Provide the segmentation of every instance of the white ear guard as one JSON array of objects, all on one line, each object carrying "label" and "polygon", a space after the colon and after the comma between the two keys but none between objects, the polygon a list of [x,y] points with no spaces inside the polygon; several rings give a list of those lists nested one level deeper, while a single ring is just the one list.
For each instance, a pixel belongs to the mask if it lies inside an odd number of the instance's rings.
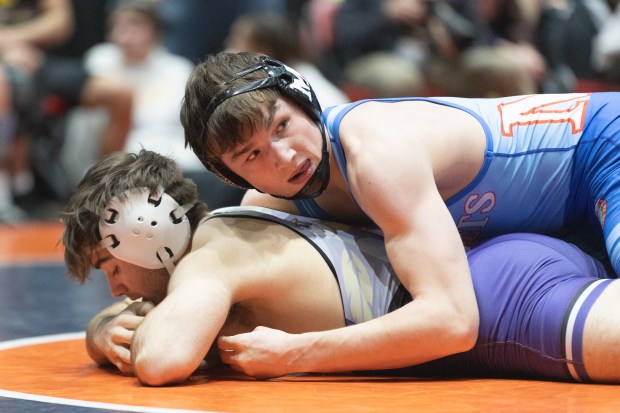
[{"label": "white ear guard", "polygon": [[137,188],[125,192],[126,197],[116,197],[104,208],[104,218],[98,227],[102,240],[100,244],[102,248],[106,248],[115,257],[123,261],[148,269],[159,269],[165,267],[171,275],[174,268],[173,263],[179,259],[189,244],[191,233],[191,228],[186,213],[193,205],[187,205],[181,206],[170,196],[162,191],[160,195],[153,195],[145,188]]}]

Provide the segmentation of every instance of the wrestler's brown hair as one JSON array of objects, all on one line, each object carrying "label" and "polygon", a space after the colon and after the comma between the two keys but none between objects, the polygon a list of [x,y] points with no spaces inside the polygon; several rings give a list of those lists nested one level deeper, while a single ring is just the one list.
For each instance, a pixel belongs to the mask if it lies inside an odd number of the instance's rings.
[{"label": "wrestler's brown hair", "polygon": [[201,219],[208,214],[207,205],[199,200],[196,184],[183,176],[177,164],[171,159],[151,151],[143,150],[138,153],[115,153],[102,160],[89,169],[79,184],[62,213],[64,228],[62,239],[65,248],[64,257],[69,274],[81,283],[87,279],[92,265],[90,256],[94,250],[99,248],[100,237],[99,232],[99,225],[104,216],[103,211],[114,197],[122,197],[126,191],[136,188],[146,188],[154,194],[162,189],[181,205],[190,204],[194,206],[186,213],[193,233]]},{"label": "wrestler's brown hair", "polygon": [[269,119],[269,114],[281,93],[275,88],[264,88],[240,94],[222,102],[207,120],[207,108],[214,97],[231,88],[266,77],[265,71],[256,71],[229,82],[237,73],[251,66],[258,64],[263,55],[255,53],[229,53],[223,52],[208,56],[196,66],[187,81],[180,117],[185,133],[185,142],[205,165],[221,165],[219,157],[239,145],[260,127],[266,127]]}]

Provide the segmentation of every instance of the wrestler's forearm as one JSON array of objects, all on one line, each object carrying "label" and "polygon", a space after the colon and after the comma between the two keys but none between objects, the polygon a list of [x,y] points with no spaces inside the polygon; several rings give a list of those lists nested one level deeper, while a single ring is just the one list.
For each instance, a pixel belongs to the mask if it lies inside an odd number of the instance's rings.
[{"label": "wrestler's forearm", "polygon": [[380,318],[349,327],[322,332],[312,332],[299,335],[296,339],[298,344],[293,347],[298,354],[294,359],[296,364],[291,370],[303,372],[330,372],[364,370],[376,370],[406,367],[422,363],[452,354],[468,350],[472,346],[470,324],[467,317],[457,318],[451,311],[445,311],[439,306],[420,300],[415,300],[405,306]]},{"label": "wrestler's forearm", "polygon": [[471,317],[451,311],[445,299],[432,303],[422,298],[386,315],[357,325],[325,331],[318,331],[299,334],[288,334],[282,331],[259,326],[254,331],[237,335],[219,337],[218,344],[222,360],[234,369],[254,377],[264,379],[302,372],[337,372],[363,370],[379,370],[406,367],[470,349],[474,344],[477,331],[472,333],[476,325],[472,324]]},{"label": "wrestler's forearm", "polygon": [[[168,385],[180,382],[188,378],[200,365],[225,321],[231,306],[226,294],[221,293],[221,289],[212,283],[203,283],[198,281],[194,283],[184,283],[175,289],[152,311],[148,314],[136,331],[132,343],[131,351],[132,365],[137,378],[145,385],[156,386]],[[183,267],[179,265],[176,271],[182,271]]]}]

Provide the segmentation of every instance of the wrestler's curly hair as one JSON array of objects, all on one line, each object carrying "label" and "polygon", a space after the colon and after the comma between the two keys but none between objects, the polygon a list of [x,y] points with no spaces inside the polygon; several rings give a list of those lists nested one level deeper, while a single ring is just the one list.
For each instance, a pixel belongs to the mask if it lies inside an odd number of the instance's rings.
[{"label": "wrestler's curly hair", "polygon": [[90,168],[78,185],[74,193],[61,213],[64,224],[62,239],[65,248],[64,257],[69,275],[82,283],[87,279],[92,266],[91,257],[93,251],[99,248],[100,239],[99,225],[104,216],[104,209],[114,197],[122,197],[128,190],[136,188],[146,188],[153,193],[157,193],[162,189],[181,205],[189,204],[194,206],[186,213],[193,233],[201,219],[208,214],[207,204],[199,200],[196,184],[183,176],[178,166],[172,159],[148,150],[141,150],[138,154],[121,152],[110,155]]}]

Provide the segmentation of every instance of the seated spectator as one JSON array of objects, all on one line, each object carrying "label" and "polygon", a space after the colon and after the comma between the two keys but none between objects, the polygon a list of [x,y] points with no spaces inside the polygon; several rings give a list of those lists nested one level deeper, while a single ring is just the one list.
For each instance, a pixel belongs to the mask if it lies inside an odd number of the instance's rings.
[{"label": "seated spectator", "polygon": [[[488,16],[482,13],[478,3],[464,0],[345,0],[336,16],[334,49],[349,81],[358,82],[358,73],[374,73],[374,77],[366,75],[362,78],[374,81],[374,97],[388,97],[427,94],[446,94],[454,96],[478,97],[516,95],[536,92],[535,81],[526,66],[512,57],[518,49],[520,55],[529,57],[526,46],[518,46],[507,41],[499,43],[489,25]],[[419,93],[412,91],[412,80],[421,78],[423,90]],[[402,90],[391,91],[381,85],[402,85]]]},{"label": "seated spectator", "polygon": [[[620,87],[620,6],[617,0],[614,2],[609,1],[610,7],[609,12],[600,30],[596,35],[593,40],[592,62],[594,67],[604,81],[615,83]],[[613,2],[613,7],[610,6]]]},{"label": "seated spectator", "polygon": [[[159,15],[159,1],[149,0],[119,0],[111,12],[108,21],[108,41],[94,46],[86,52],[84,62],[86,68],[91,75],[120,82],[132,90],[134,95],[131,128],[122,150],[134,153],[144,148],[172,157],[187,175],[196,181],[200,187],[207,186],[210,199],[206,200],[209,205],[219,206],[238,205],[243,192],[230,187],[211,177],[191,150],[185,148],[183,129],[179,119],[180,106],[186,81],[194,65],[189,59],[170,53],[161,43],[161,37],[164,31]],[[80,166],[72,175],[77,183],[84,171],[99,159],[92,151],[92,136],[105,120],[105,113],[80,111],[72,117],[71,144],[66,145],[65,157],[67,165]],[[93,154],[89,159],[84,157],[85,151]],[[222,186],[221,194],[215,190],[214,186]]]},{"label": "seated spectator", "polygon": [[221,51],[224,47],[224,40],[234,19],[239,16],[246,13],[267,11],[276,12],[285,12],[287,0],[236,0],[232,1],[210,0],[161,0],[161,15],[166,28],[163,41],[164,45],[173,53],[186,57],[195,63],[199,63],[207,54]]},{"label": "seated spectator", "polygon": [[15,204],[13,194],[13,185],[11,181],[12,175],[10,165],[15,134],[16,118],[13,108],[11,84],[9,78],[6,66],[0,64],[0,223],[13,222],[17,222],[25,217],[25,213]]},{"label": "seated spectator", "polygon": [[327,79],[317,66],[312,62],[306,50],[306,46],[301,38],[300,34],[294,25],[283,13],[252,13],[238,17],[233,23],[225,43],[228,49],[237,52],[253,52],[265,54],[278,60],[295,69],[311,83],[322,107],[333,106],[350,102],[348,98],[343,91]]},{"label": "seated spectator", "polygon": [[[50,132],[40,124],[46,121],[46,103],[53,97],[55,102],[62,102],[55,109],[80,105],[104,107],[110,118],[97,148],[102,156],[123,148],[129,125],[132,95],[130,90],[114,82],[88,75],[83,67],[80,54],[92,39],[97,39],[97,20],[104,20],[104,13],[107,0],[35,0],[26,2],[0,2],[0,57],[17,71],[21,79],[28,79],[34,89],[34,98],[29,106],[30,112],[27,117],[19,117],[18,134],[16,139],[18,151],[13,162],[16,176],[27,176],[33,167],[29,159],[35,153],[41,156],[41,151],[35,151],[41,142],[32,147],[28,141],[32,138],[50,137],[36,135]],[[69,190],[63,180],[51,172],[51,165],[47,161],[55,163],[56,159],[46,159],[51,155],[47,153],[33,165],[40,165],[41,170],[39,174],[44,180],[54,175],[56,181],[47,183],[53,185],[58,195],[64,195]],[[21,192],[27,192],[28,188],[22,188]],[[17,181],[27,182],[25,178]],[[49,146],[58,145],[58,141]]]},{"label": "seated spectator", "polygon": [[547,70],[545,59],[534,45],[535,27],[534,17],[530,17],[526,14],[524,2],[520,0],[476,0],[475,3],[482,19],[478,29],[483,39],[496,53],[499,58],[509,59],[513,65],[521,69],[533,83],[534,91],[538,91]]},{"label": "seated spectator", "polygon": [[620,76],[617,75],[619,62],[613,63],[614,53],[617,58],[619,52],[618,43],[618,8],[618,1],[594,0],[548,0],[544,4],[541,21],[539,28],[539,47],[553,69],[561,68],[572,78],[571,91],[586,92],[620,90]]}]

